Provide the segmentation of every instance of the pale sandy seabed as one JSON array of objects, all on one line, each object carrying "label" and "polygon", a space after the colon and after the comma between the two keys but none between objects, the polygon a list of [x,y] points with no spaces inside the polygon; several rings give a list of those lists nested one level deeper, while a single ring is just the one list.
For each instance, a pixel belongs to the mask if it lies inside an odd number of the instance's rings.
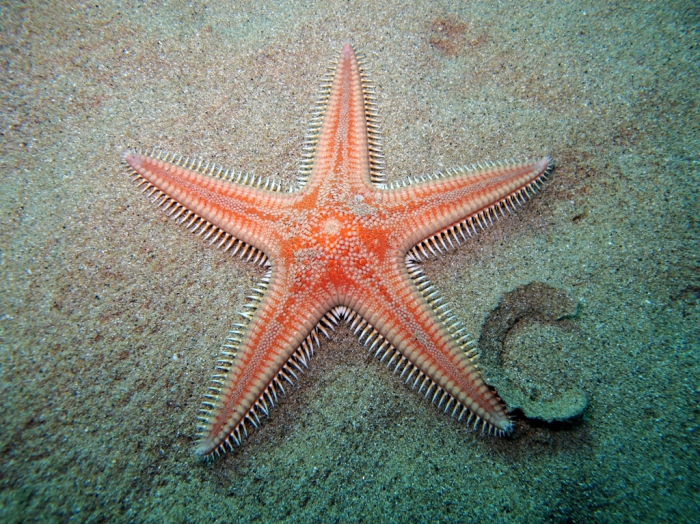
[{"label": "pale sandy seabed", "polygon": [[[285,2],[259,8],[251,1],[218,6],[219,2],[5,2],[0,8],[1,39],[0,257],[0,522],[691,522],[699,513],[700,336],[698,41],[700,13],[696,2],[541,2],[528,9],[518,2]],[[517,415],[513,438],[487,438],[442,414],[367,354],[346,326],[322,344],[311,370],[242,447],[209,465],[193,457],[195,417],[221,341],[260,270],[218,252],[164,218],[123,176],[119,155],[125,148],[159,146],[259,174],[293,178],[319,76],[348,40],[364,51],[379,93],[389,179],[480,161],[552,155],[558,166],[540,196],[469,243],[424,267],[482,346],[485,371],[495,382],[509,380],[521,396],[542,406],[582,395],[588,406],[578,419],[549,424]],[[519,322],[504,321],[504,305],[513,302],[530,311]],[[562,319],[541,313],[549,307],[574,309]]]}]

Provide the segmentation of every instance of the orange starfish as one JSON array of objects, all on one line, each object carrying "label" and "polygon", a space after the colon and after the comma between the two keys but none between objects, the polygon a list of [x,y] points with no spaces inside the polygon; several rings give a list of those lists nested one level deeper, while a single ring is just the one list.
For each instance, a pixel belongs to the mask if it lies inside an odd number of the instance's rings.
[{"label": "orange starfish", "polygon": [[169,154],[124,153],[124,159],[153,200],[189,228],[225,248],[269,267],[224,345],[205,404],[197,453],[206,457],[240,444],[248,425],[257,427],[284,388],[307,365],[320,331],[326,333],[343,317],[375,355],[385,361],[408,382],[454,416],[468,415],[475,426],[502,436],[513,427],[498,396],[482,380],[465,334],[419,268],[420,259],[455,246],[533,193],[550,170],[550,159],[453,169],[387,186],[382,177],[383,164],[373,91],[351,45],[344,45],[336,69],[327,76],[305,144],[297,187],[284,192],[280,183],[226,171],[215,166]]}]

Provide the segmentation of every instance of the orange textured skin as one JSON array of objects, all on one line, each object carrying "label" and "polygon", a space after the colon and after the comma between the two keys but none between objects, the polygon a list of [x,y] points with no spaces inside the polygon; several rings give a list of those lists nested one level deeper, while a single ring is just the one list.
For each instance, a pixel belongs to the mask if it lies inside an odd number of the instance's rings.
[{"label": "orange textured skin", "polygon": [[507,432],[512,424],[496,394],[483,382],[477,370],[413,282],[406,265],[406,254],[417,244],[504,199],[535,181],[549,168],[549,159],[524,164],[493,167],[465,175],[431,180],[397,189],[386,189],[372,183],[367,118],[359,66],[351,45],[344,46],[338,63],[318,139],[308,182],[299,192],[287,193],[265,190],[212,177],[149,156],[128,152],[123,159],[147,182],[178,203],[235,238],[257,248],[268,257],[271,272],[269,286],[246,329],[211,412],[197,451],[203,456],[217,451],[248,415],[265,390],[324,315],[337,306],[345,306],[362,317],[415,366],[459,403],[498,431]]}]

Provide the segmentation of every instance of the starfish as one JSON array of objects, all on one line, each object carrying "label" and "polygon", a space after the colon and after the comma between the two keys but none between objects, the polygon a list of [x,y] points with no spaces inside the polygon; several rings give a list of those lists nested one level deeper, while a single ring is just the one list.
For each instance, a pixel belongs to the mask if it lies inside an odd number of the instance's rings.
[{"label": "starfish", "polygon": [[212,243],[264,266],[268,271],[255,288],[223,346],[202,410],[197,455],[208,457],[233,449],[274,405],[287,383],[292,384],[319,345],[319,333],[326,334],[344,318],[379,360],[385,360],[412,388],[417,388],[445,411],[497,436],[511,432],[512,422],[497,394],[483,380],[475,362],[476,351],[453,314],[420,269],[421,260],[456,246],[506,212],[514,209],[538,189],[552,167],[549,157],[529,162],[490,163],[448,170],[391,184],[385,183],[375,92],[352,46],[345,44],[336,67],[328,70],[314,111],[296,183],[286,188],[280,182],[227,170],[202,161],[162,152],[125,152],[123,158],[138,185],[173,218]]}]

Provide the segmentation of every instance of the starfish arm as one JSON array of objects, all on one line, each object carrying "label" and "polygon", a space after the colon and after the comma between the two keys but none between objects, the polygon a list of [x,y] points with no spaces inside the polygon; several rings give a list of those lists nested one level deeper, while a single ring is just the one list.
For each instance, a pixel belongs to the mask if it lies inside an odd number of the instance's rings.
[{"label": "starfish arm", "polygon": [[373,330],[364,340],[366,345],[371,343],[371,350],[382,361],[386,360],[413,388],[417,387],[441,407],[460,418],[466,413],[470,420],[476,416],[475,428],[480,420],[492,432],[501,435],[510,432],[512,424],[499,398],[483,381],[457,325],[456,321],[440,306],[435,309],[439,300],[426,298],[412,277],[421,277],[420,269],[414,264],[405,269],[403,260],[397,260],[395,270],[382,275],[381,288],[368,293],[366,288],[349,295],[346,305],[364,320],[355,327],[355,332],[367,333],[363,326],[368,324]]},{"label": "starfish arm", "polygon": [[305,146],[306,154],[311,162],[308,177],[309,188],[317,188],[321,185],[328,187],[334,187],[341,192],[359,192],[370,186],[372,182],[382,179],[378,172],[382,169],[383,161],[376,119],[373,90],[352,47],[347,43],[343,48],[331,81],[322,87],[317,109],[318,117],[312,124],[309,141]]},{"label": "starfish arm", "polygon": [[426,254],[425,248],[432,252],[436,249],[441,252],[441,246],[448,247],[444,240],[460,242],[477,231],[475,226],[483,227],[484,223],[512,208],[526,199],[546,177],[552,167],[551,159],[546,157],[536,162],[493,165],[486,169],[470,169],[462,168],[447,170],[446,174],[439,173],[420,183],[413,183],[399,190],[378,191],[387,211],[406,225],[403,236],[398,241],[404,254],[412,250],[419,260],[421,253]]},{"label": "starfish arm", "polygon": [[246,425],[257,427],[260,423],[259,416],[267,413],[277,400],[278,393],[284,393],[286,384],[292,385],[294,380],[313,352],[312,342],[318,343],[317,329],[322,318],[330,308],[330,302],[320,300],[318,293],[314,295],[307,291],[290,292],[289,272],[275,265],[256,291],[261,297],[249,297],[258,302],[247,305],[256,308],[253,312],[240,313],[247,322],[236,324],[223,348],[216,370],[222,373],[214,375],[210,393],[205,396],[200,438],[197,449],[199,456],[207,456],[225,451],[238,444],[247,433]]},{"label": "starfish arm", "polygon": [[[272,235],[281,213],[290,201],[290,195],[279,192],[279,186],[248,175],[235,177],[220,169],[217,174],[214,167],[198,170],[192,161],[189,167],[187,161],[181,164],[154,156],[127,151],[123,156],[124,161],[133,171],[139,186],[150,192],[158,206],[165,208],[171,216],[180,218],[182,222],[189,220],[188,227],[194,231],[207,232],[206,238],[214,235],[212,242],[219,241],[219,245],[228,249],[235,245],[234,251],[245,245],[244,251],[250,246],[262,253],[268,254],[272,248],[267,241]],[[261,262],[266,258],[257,256]]]}]

